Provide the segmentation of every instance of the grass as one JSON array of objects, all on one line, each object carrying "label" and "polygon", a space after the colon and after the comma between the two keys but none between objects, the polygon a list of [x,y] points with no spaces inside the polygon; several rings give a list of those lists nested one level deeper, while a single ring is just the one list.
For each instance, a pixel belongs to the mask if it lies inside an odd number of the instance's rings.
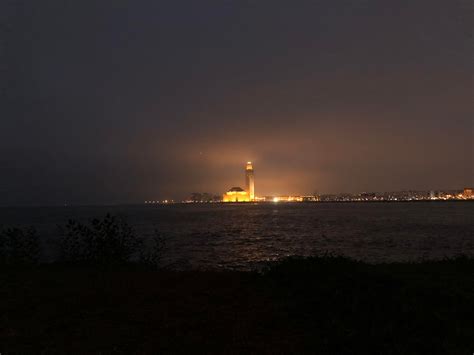
[{"label": "grass", "polygon": [[371,354],[471,354],[474,350],[474,259],[463,257],[450,260],[404,264],[400,263],[371,265],[339,257],[324,256],[304,259],[290,258],[271,266],[262,273],[246,272],[189,271],[185,272],[133,270],[112,271],[53,265],[27,269],[4,269],[0,274],[0,350],[1,354],[22,353],[118,353],[270,353]]}]

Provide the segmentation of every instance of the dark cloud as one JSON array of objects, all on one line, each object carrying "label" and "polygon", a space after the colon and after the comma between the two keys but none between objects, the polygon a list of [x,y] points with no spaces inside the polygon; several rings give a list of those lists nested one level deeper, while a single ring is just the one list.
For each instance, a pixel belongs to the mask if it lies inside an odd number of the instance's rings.
[{"label": "dark cloud", "polygon": [[2,170],[0,181],[1,205],[135,202],[150,198],[182,198],[194,190],[218,192],[241,183],[243,162],[255,160],[258,194],[417,189],[459,188],[473,184],[472,69],[472,6],[466,1],[441,0],[389,1],[191,1],[17,1],[0,3],[1,58],[0,159]]}]

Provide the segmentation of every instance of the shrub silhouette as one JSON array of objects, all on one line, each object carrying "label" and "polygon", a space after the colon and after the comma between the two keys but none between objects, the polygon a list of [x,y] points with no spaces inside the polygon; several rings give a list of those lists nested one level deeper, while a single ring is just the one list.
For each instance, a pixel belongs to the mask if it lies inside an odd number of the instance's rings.
[{"label": "shrub silhouette", "polygon": [[38,237],[35,228],[29,228],[24,230],[19,228],[8,228],[0,232],[0,265],[9,266],[21,266],[34,265],[38,263],[40,251]]},{"label": "shrub silhouette", "polygon": [[165,245],[165,241],[164,237],[155,230],[155,233],[151,241],[152,245],[145,247],[142,245],[140,252],[139,262],[144,266],[153,269],[159,269],[161,261],[163,252]]},{"label": "shrub silhouette", "polygon": [[137,237],[131,228],[124,219],[107,214],[103,219],[96,219],[91,220],[90,224],[86,225],[70,219],[65,228],[64,235],[60,243],[61,261],[64,263],[81,264],[93,266],[102,266],[121,265],[129,263],[134,255],[141,250],[143,245],[142,240]]}]

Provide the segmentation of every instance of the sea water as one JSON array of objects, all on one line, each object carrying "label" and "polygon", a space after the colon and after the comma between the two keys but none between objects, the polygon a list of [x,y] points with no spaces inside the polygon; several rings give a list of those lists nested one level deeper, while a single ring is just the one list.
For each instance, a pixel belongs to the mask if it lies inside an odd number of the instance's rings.
[{"label": "sea water", "polygon": [[0,208],[0,226],[34,226],[41,238],[43,259],[53,259],[57,251],[57,244],[60,234],[58,226],[65,225],[70,218],[87,223],[91,218],[104,217],[108,213],[123,217],[133,228],[136,235],[148,239],[156,232],[163,236],[165,243],[163,254],[163,263],[178,268],[209,268],[250,269],[267,262],[290,256],[304,256],[334,253],[369,262],[415,261],[425,259],[439,259],[463,254],[474,255],[474,202],[412,202],[408,203],[281,203],[259,204],[192,204],[61,207]]}]

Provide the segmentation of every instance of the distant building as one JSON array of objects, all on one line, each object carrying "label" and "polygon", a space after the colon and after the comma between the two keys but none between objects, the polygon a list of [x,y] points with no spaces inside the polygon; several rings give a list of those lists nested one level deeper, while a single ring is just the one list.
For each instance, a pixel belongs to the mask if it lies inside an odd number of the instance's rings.
[{"label": "distant building", "polygon": [[214,194],[206,192],[202,193],[199,192],[195,192],[191,194],[189,198],[183,201],[183,202],[190,203],[201,203],[220,202],[221,200],[221,196],[219,195]]},{"label": "distant building", "polygon": [[316,202],[320,201],[320,199],[319,195],[315,194],[314,195],[302,196],[301,197],[303,202]]},{"label": "distant building", "polygon": [[469,199],[470,199],[474,198],[474,188],[464,188],[463,193],[464,194],[462,194],[464,198]]},{"label": "distant building", "polygon": [[251,162],[247,162],[245,174],[246,190],[248,192],[250,200],[253,201],[255,198],[255,191],[254,176],[254,172],[253,167]]},{"label": "distant building", "polygon": [[223,202],[248,202],[250,201],[250,197],[247,191],[246,191],[239,187],[233,187],[223,195]]},{"label": "distant building", "polygon": [[303,201],[303,197],[299,196],[274,196],[271,200],[271,201],[276,202],[301,202]]},{"label": "distant building", "polygon": [[229,190],[223,194],[222,201],[225,202],[250,202],[255,200],[255,189],[254,172],[253,167],[251,162],[247,162],[245,170],[245,184],[246,190],[244,190],[240,187],[234,187]]}]

